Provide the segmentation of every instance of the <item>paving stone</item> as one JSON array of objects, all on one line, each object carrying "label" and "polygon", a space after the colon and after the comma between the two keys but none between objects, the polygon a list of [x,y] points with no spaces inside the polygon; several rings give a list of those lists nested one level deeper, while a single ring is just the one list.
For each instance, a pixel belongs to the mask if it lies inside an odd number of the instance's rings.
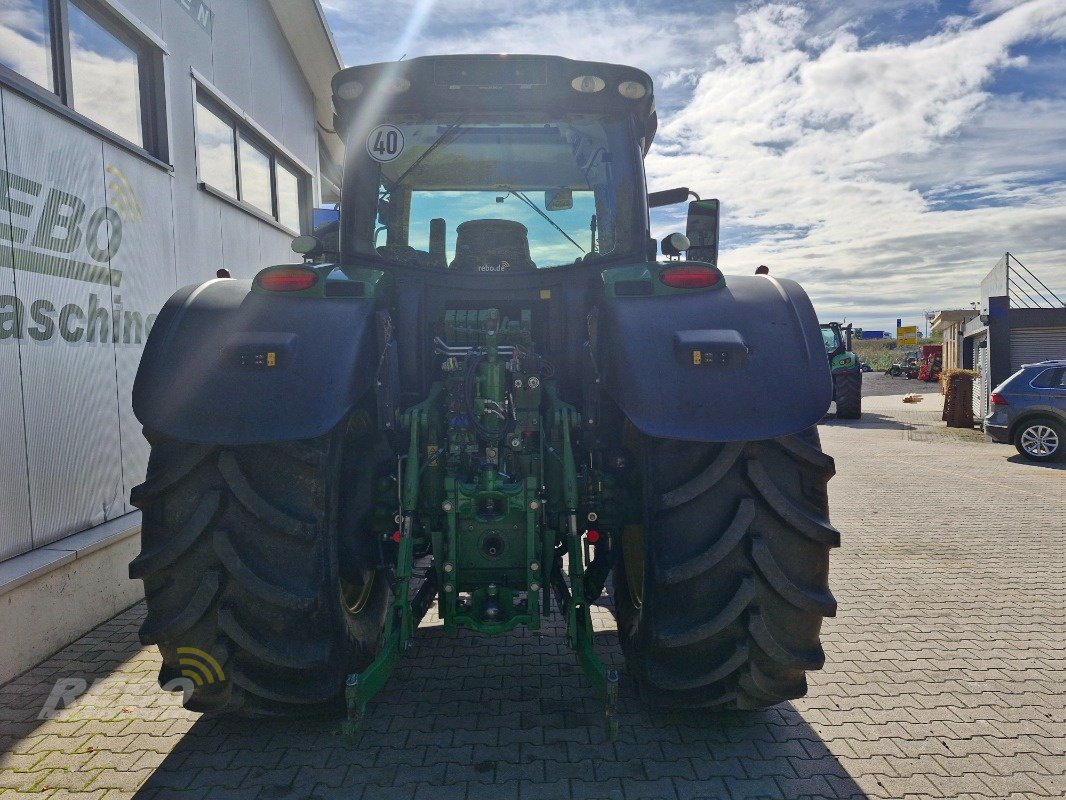
[{"label": "paving stone", "polygon": [[91,786],[92,789],[110,789],[135,790],[148,781],[154,772],[150,769],[142,769],[136,770],[132,769],[120,771],[113,769],[99,771]]},{"label": "paving stone", "polygon": [[527,782],[519,781],[519,800],[556,800],[557,798],[568,797],[570,790],[570,781],[555,781],[547,782],[541,780],[534,782]]},{"label": "paving stone", "polygon": [[[827,667],[809,675],[809,696],[762,712],[704,718],[643,715],[626,677],[621,684],[619,742],[605,743],[598,706],[565,643],[560,618],[548,619],[541,634],[516,632],[500,638],[444,634],[434,613],[426,617],[415,648],[374,704],[361,744],[348,747],[335,720],[258,722],[207,718],[187,711],[156,687],[159,653],[137,643],[143,603],[125,611],[0,689],[0,799],[157,800],[355,800],[408,798],[630,800],[634,798],[811,798],[1032,800],[1063,797],[1066,729],[1064,694],[1062,541],[1048,534],[1061,528],[1061,509],[1051,500],[1066,495],[1066,470],[1033,466],[1012,457],[1013,450],[984,443],[976,432],[948,432],[939,419],[939,395],[927,393],[922,404],[903,406],[899,392],[929,389],[867,375],[870,390],[898,388],[897,395],[867,396],[862,421],[826,420],[819,430],[826,451],[837,459],[837,476],[828,484],[834,523],[843,533],[843,546],[831,555],[831,582],[840,612],[822,626]],[[57,679],[82,675],[94,688],[50,719],[35,718]],[[616,634],[596,636],[595,646],[609,663],[622,665]],[[594,608],[594,629],[605,632],[612,625],[609,596]]]},{"label": "paving stone", "polygon": [[491,784],[470,784],[466,785],[467,800],[519,800],[519,784],[516,780],[507,783]]}]

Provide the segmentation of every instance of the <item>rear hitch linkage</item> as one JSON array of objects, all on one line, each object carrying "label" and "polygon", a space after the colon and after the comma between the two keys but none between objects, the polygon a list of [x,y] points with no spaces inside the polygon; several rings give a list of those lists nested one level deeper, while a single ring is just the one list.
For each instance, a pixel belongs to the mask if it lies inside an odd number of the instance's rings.
[{"label": "rear hitch linkage", "polygon": [[[359,742],[368,702],[383,689],[402,655],[413,646],[414,631],[430,607],[439,587],[435,571],[431,570],[413,599],[409,596],[413,566],[413,535],[421,469],[420,436],[428,425],[431,398],[402,415],[402,425],[411,432],[406,462],[398,477],[401,488],[400,523],[395,586],[391,610],[386,619],[383,645],[374,661],[362,672],[348,676],[345,683],[346,716],[341,731],[352,745]],[[551,567],[550,585],[559,606],[566,616],[568,642],[576,652],[580,666],[595,692],[605,703],[605,727],[608,740],[615,741],[619,728],[617,713],[619,670],[607,668],[595,652],[590,607],[596,598],[590,597],[585,578],[581,534],[576,520],[579,501],[577,474],[570,432],[581,425],[580,415],[571,407],[552,398],[555,411],[551,418],[562,437],[563,486],[567,528],[564,542]],[[569,584],[562,570],[562,550],[568,556]],[[599,575],[594,575],[589,583],[603,590]],[[546,602],[548,586],[544,588]]]}]

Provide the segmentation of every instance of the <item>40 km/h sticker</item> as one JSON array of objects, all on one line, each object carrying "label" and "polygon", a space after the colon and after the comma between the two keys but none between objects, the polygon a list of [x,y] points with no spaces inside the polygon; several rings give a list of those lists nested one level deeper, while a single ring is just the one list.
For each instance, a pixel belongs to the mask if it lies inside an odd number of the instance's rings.
[{"label": "40 km/h sticker", "polygon": [[390,124],[382,124],[371,131],[367,139],[366,148],[370,157],[377,162],[389,162],[400,156],[404,149],[404,138],[400,128]]}]

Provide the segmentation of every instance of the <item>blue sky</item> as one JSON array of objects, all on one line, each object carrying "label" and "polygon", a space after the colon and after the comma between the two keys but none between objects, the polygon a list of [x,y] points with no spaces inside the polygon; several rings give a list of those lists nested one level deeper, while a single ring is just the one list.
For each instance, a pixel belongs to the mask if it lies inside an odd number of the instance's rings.
[{"label": "blue sky", "polygon": [[[897,317],[918,325],[923,311],[966,307],[979,298],[979,281],[1008,249],[1066,300],[1066,3],[1061,0],[973,0],[969,2],[904,2],[900,0],[813,0],[809,2],[752,2],[527,0],[524,4],[417,0],[321,0],[344,58],[349,65],[431,54],[469,52],[538,52],[630,64],[649,71],[655,82],[661,129],[646,164],[651,190],[683,185],[723,202],[722,268],[727,272],[750,273],[760,263],[805,285],[822,319],[846,318],[868,328],[891,327]],[[683,220],[665,212],[652,219],[657,236],[683,228]]]}]

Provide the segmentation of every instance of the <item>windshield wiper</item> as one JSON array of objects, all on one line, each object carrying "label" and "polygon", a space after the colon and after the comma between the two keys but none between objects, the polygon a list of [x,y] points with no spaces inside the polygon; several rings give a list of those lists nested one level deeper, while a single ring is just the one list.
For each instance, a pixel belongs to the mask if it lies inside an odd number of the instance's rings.
[{"label": "windshield wiper", "polygon": [[465,118],[462,117],[454,123],[448,126],[446,130],[391,184],[395,186],[401,185],[404,179],[438,148],[446,142],[451,143],[461,135],[464,131],[460,130],[450,139],[447,138],[463,123]]},{"label": "windshield wiper", "polygon": [[557,224],[552,220],[532,201],[523,193],[507,186],[509,193],[520,199],[552,226],[583,253],[588,252]]}]

